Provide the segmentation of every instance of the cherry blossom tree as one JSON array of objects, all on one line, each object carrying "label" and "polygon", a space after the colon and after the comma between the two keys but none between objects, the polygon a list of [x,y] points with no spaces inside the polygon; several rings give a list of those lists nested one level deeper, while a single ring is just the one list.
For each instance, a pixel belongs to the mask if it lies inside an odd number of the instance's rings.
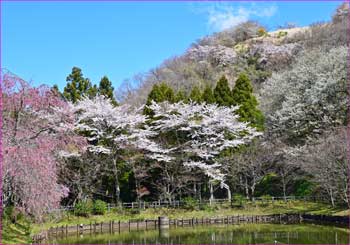
[{"label": "cherry blossom tree", "polygon": [[324,133],[324,135],[295,151],[296,153],[295,161],[300,161],[305,170],[311,174],[314,178],[314,180],[320,187],[323,192],[328,196],[332,206],[335,206],[336,201],[342,201],[350,206],[349,188],[350,174],[350,166],[346,158],[347,149],[346,129],[345,127],[338,127],[336,130]]},{"label": "cherry blossom tree", "polygon": [[[92,175],[103,169],[114,177],[114,193],[116,201],[119,201],[120,193],[120,188],[118,176],[120,171],[117,163],[119,160],[131,163],[132,158],[126,158],[128,151],[142,150],[149,154],[145,155],[149,158],[158,160],[159,157],[164,157],[160,154],[168,151],[160,147],[148,138],[155,134],[146,126],[146,116],[142,115],[141,109],[131,109],[126,105],[114,106],[108,98],[99,95],[91,99],[86,97],[75,104],[70,104],[70,107],[76,117],[75,129],[87,137],[89,143],[88,150],[96,155],[103,155],[109,159],[102,162],[89,162],[95,166],[95,172],[90,174]],[[108,163],[110,167],[105,167]]]},{"label": "cherry blossom tree", "polygon": [[2,170],[2,196],[3,206],[13,205],[32,215],[36,218],[41,218],[43,213],[50,209],[58,206],[62,197],[66,196],[69,190],[65,186],[58,184],[57,177],[58,155],[62,152],[70,153],[75,152],[77,155],[84,145],[84,141],[73,132],[74,121],[65,102],[63,102],[55,92],[48,87],[42,86],[36,88],[13,74],[7,72],[1,74],[1,78],[2,82],[1,86],[3,99],[2,110],[3,115],[2,136],[3,163]]},{"label": "cherry blossom tree", "polygon": [[[181,164],[189,169],[198,169],[210,178],[210,189],[213,190],[212,185],[215,181],[220,183],[222,187],[227,189],[229,199],[231,195],[229,187],[225,182],[226,178],[223,164],[216,160],[222,151],[229,148],[234,148],[247,143],[261,134],[247,124],[239,121],[239,116],[234,113],[239,107],[221,107],[211,104],[197,104],[192,102],[187,104],[181,102],[170,104],[167,101],[160,104],[154,103],[149,107],[155,112],[154,118],[157,118],[150,127],[152,131],[157,132],[157,136],[154,140],[161,142],[163,147],[166,147],[167,151],[161,153],[158,160],[172,164]],[[213,198],[213,194],[211,190],[211,198]]]},{"label": "cherry blossom tree", "polygon": [[341,46],[332,49],[328,51],[317,49],[303,54],[293,66],[291,70],[287,70],[280,73],[274,73],[270,79],[265,83],[262,92],[262,107],[267,117],[267,125],[271,132],[276,135],[291,139],[295,138],[304,139],[308,136],[321,134],[329,128],[341,125],[346,123],[346,113],[348,109],[347,98],[348,92],[346,88],[347,55],[348,51],[347,47]]}]

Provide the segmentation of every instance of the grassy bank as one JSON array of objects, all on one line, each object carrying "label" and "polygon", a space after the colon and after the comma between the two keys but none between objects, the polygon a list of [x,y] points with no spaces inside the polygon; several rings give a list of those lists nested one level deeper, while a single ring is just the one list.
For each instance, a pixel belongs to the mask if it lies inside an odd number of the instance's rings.
[{"label": "grassy bank", "polygon": [[329,205],[317,203],[298,201],[286,202],[276,202],[273,204],[258,205],[248,204],[243,207],[238,207],[232,208],[228,205],[212,206],[207,206],[200,209],[196,208],[192,209],[181,209],[163,208],[140,210],[112,210],[103,215],[91,215],[88,217],[79,217],[72,214],[72,212],[62,212],[59,217],[48,217],[46,222],[39,224],[35,224],[21,223],[4,225],[3,230],[3,239],[2,243],[26,243],[30,242],[30,236],[54,226],[85,224],[94,223],[107,222],[111,220],[118,221],[126,221],[132,219],[154,219],[160,216],[167,216],[172,219],[177,218],[188,218],[192,217],[196,218],[207,217],[216,217],[232,215],[259,215],[268,214],[291,213],[297,212],[314,214],[337,215],[349,215],[350,211],[343,208],[333,208]]},{"label": "grassy bank", "polygon": [[21,221],[17,221],[14,223],[9,222],[5,220],[4,220],[2,224],[2,239],[1,244],[21,244],[30,243],[31,241],[30,235],[31,231],[31,227],[30,223],[27,222],[22,220]]},{"label": "grassy bank", "polygon": [[141,210],[112,210],[104,215],[91,215],[88,217],[78,217],[69,212],[65,212],[59,220],[54,220],[48,221],[42,224],[35,224],[32,228],[33,233],[36,233],[54,226],[85,224],[97,222],[104,222],[112,220],[119,221],[127,221],[131,219],[154,219],[160,216],[167,216],[172,219],[177,218],[187,218],[192,217],[196,218],[235,215],[259,215],[268,214],[291,213],[299,212],[302,213],[318,214],[333,215],[349,215],[350,211],[343,208],[333,208],[329,205],[317,203],[299,201],[287,202],[289,203],[282,202],[266,205],[248,205],[241,207],[231,208],[229,205],[225,206],[208,206],[201,210],[195,209],[191,210],[185,209],[162,208]]}]

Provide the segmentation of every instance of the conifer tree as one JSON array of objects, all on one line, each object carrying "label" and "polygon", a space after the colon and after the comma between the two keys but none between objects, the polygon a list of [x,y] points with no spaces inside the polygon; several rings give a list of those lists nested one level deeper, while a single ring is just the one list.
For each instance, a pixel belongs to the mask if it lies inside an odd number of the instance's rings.
[{"label": "conifer tree", "polygon": [[[164,82],[162,82],[159,86],[160,93],[162,94],[163,100],[161,101],[168,101],[172,103],[175,101],[175,95],[173,89],[170,87]],[[156,102],[158,102],[157,100]]]},{"label": "conifer tree", "polygon": [[72,70],[71,74],[68,75],[66,79],[67,83],[66,87],[64,89],[63,95],[67,100],[72,102],[75,103],[79,100],[84,96],[91,98],[97,95],[97,87],[92,85],[89,79],[88,78],[84,78],[81,69],[77,67],[73,67]]},{"label": "conifer tree", "polygon": [[185,92],[182,90],[180,90],[176,93],[175,98],[175,102],[179,102],[181,101],[185,102],[187,98],[186,97]]},{"label": "conifer tree", "polygon": [[200,89],[196,86],[194,86],[191,91],[189,99],[193,101],[193,102],[200,103],[202,102],[202,98]]},{"label": "conifer tree", "polygon": [[61,97],[62,99],[63,96],[61,92],[60,92],[57,84],[54,84],[51,89],[52,92],[56,95]]},{"label": "conifer tree", "polygon": [[231,96],[231,91],[227,80],[225,76],[222,76],[218,82],[214,90],[214,95],[216,103],[220,106],[230,106],[233,104],[233,100]]},{"label": "conifer tree", "polygon": [[240,115],[241,121],[250,122],[251,126],[255,127],[259,130],[264,130],[264,117],[261,111],[257,108],[258,104],[256,97],[253,94],[253,88],[251,84],[250,80],[246,74],[243,73],[239,75],[232,92],[233,105],[237,105],[241,107],[236,112]]},{"label": "conifer tree", "polygon": [[168,101],[172,103],[175,102],[175,95],[173,89],[163,82],[164,83],[158,84],[154,84],[151,91],[150,92],[147,99],[146,105],[143,112],[146,115],[148,115],[152,117],[154,114],[152,110],[147,106],[150,106],[152,103],[152,101],[160,103],[158,102],[161,102]]},{"label": "conifer tree", "polygon": [[117,103],[114,96],[114,87],[112,86],[112,82],[109,80],[107,76],[104,76],[100,81],[98,91],[99,94],[104,96],[110,99],[113,105],[117,105]]},{"label": "conifer tree", "polygon": [[207,85],[204,90],[202,94],[202,101],[203,101],[208,104],[214,104],[216,102],[215,99],[213,92],[210,86],[208,85]]}]

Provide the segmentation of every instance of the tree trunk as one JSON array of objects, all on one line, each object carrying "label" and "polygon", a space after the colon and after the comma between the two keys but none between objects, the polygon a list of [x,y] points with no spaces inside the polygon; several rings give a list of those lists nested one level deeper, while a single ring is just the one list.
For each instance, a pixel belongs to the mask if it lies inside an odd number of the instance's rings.
[{"label": "tree trunk", "polygon": [[331,202],[333,209],[335,207],[334,196],[333,197],[333,192],[330,188],[330,196]]},{"label": "tree trunk", "polygon": [[113,171],[115,179],[114,183],[115,189],[115,199],[116,203],[119,203],[120,201],[120,189],[118,176],[118,172],[116,164],[116,161],[114,157],[113,160]]},{"label": "tree trunk", "polygon": [[232,198],[231,194],[231,191],[229,187],[227,189],[228,195],[228,199],[230,202]]},{"label": "tree trunk", "polygon": [[209,181],[210,195],[210,205],[211,203],[214,199],[213,190],[213,185],[211,181]]},{"label": "tree trunk", "polygon": [[255,194],[255,185],[254,183],[251,187],[251,198],[253,198]]},{"label": "tree trunk", "polygon": [[284,200],[286,203],[287,198],[286,200],[286,188],[285,177],[286,176],[282,175],[282,180],[283,194]]},{"label": "tree trunk", "polygon": [[247,178],[245,178],[245,188],[246,198],[249,199],[249,190]]}]

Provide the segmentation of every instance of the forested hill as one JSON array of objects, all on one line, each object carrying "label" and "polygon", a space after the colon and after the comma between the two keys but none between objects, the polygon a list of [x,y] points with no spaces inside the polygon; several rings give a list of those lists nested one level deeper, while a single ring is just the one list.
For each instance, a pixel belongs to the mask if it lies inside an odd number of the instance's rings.
[{"label": "forested hill", "polygon": [[191,45],[183,55],[166,60],[159,66],[144,74],[139,74],[124,82],[118,90],[118,98],[125,103],[139,105],[145,102],[148,94],[155,83],[165,82],[176,91],[182,90],[189,95],[192,88],[196,86],[203,90],[208,85],[214,87],[221,76],[225,75],[232,87],[239,73],[246,72],[252,81],[255,89],[255,93],[260,93],[263,84],[276,75],[295,66],[297,60],[311,50],[320,49],[320,52],[326,52],[333,48],[346,45],[346,19],[348,11],[348,5],[344,4],[339,7],[329,23],[316,23],[307,27],[286,26],[279,30],[272,32],[268,32],[258,23],[249,21],[232,28],[201,39]]}]

